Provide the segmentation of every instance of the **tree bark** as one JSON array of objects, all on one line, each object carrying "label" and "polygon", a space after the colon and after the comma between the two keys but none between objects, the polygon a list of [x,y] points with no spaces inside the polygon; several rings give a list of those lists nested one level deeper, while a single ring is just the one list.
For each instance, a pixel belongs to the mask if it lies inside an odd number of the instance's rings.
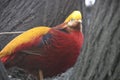
[{"label": "tree bark", "polygon": [[2,63],[0,61],[0,79],[3,80],[9,80],[7,73],[7,72],[4,67]]},{"label": "tree bark", "polygon": [[82,51],[76,64],[73,71],[74,71],[72,76],[71,76],[70,80],[120,80],[120,1],[118,0],[97,0],[96,4],[95,5],[94,9],[92,13],[93,13],[89,29],[85,38],[85,40]]}]

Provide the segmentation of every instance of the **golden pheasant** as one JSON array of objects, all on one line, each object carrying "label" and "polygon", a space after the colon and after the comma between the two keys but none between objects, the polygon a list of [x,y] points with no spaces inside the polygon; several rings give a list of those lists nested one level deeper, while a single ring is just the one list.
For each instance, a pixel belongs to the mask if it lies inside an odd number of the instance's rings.
[{"label": "golden pheasant", "polygon": [[54,76],[63,72],[74,65],[79,54],[83,43],[84,38],[83,36],[82,29],[82,25],[80,21],[82,20],[82,17],[80,12],[78,11],[74,11],[69,15],[63,23],[52,28],[44,26],[36,27],[24,32],[25,33],[23,33],[16,37],[5,46],[0,52],[0,56],[1,60],[4,64],[6,68],[9,68],[13,66],[17,66],[29,71],[30,72],[34,74],[36,74],[40,68],[43,72],[43,75],[46,77]]}]

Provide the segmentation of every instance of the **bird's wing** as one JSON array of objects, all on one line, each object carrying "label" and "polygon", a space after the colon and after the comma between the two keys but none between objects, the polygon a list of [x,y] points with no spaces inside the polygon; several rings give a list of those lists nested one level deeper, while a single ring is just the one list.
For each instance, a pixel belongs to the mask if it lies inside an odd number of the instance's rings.
[{"label": "bird's wing", "polygon": [[52,34],[48,32],[49,33],[47,33],[44,35],[39,37],[34,41],[32,45],[34,46],[30,46],[26,49],[21,50],[20,53],[23,53],[33,55],[38,55],[42,56],[46,54],[43,54],[46,52],[48,47],[52,47],[51,44],[52,46],[52,42],[51,42],[53,34],[52,36]]},{"label": "bird's wing", "polygon": [[[42,36],[47,34],[51,28],[43,26],[41,26],[39,27],[33,28],[23,33],[16,37],[5,46],[0,52],[0,58],[5,57],[3,56],[11,55],[13,53],[24,50],[33,46],[35,46],[39,43],[38,42],[42,41],[41,38],[42,40]],[[40,45],[42,45],[41,43]]]}]

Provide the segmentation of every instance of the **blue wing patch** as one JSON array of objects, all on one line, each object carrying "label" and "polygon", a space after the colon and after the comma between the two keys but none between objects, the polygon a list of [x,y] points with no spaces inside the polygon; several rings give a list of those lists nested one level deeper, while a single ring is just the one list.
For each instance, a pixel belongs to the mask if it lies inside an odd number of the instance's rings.
[{"label": "blue wing patch", "polygon": [[48,33],[49,34],[47,34],[43,36],[41,41],[39,45],[38,43],[38,47],[43,47],[43,46],[51,44],[51,40],[50,40],[52,37],[52,35]]}]

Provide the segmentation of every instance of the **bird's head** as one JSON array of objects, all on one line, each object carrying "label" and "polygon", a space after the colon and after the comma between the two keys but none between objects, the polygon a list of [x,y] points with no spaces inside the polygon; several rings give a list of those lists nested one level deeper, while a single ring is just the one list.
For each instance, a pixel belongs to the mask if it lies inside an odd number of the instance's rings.
[{"label": "bird's head", "polygon": [[82,31],[82,16],[80,11],[73,11],[65,20],[62,24],[58,25],[55,27],[53,28],[56,29],[65,29],[67,31],[71,31],[75,30],[83,32]]},{"label": "bird's head", "polygon": [[82,21],[80,20],[73,20],[69,21],[66,25],[66,29],[67,28],[71,30],[75,30],[83,32],[82,31]]},{"label": "bird's head", "polygon": [[82,16],[80,11],[74,11],[65,19],[64,23],[65,23],[67,24],[63,27],[65,28],[65,27],[70,30],[78,30],[82,32]]},{"label": "bird's head", "polygon": [[82,16],[81,12],[76,10],[77,11],[74,11],[66,18],[64,22],[67,23],[72,20],[82,20]]},{"label": "bird's head", "polygon": [[74,31],[81,31],[82,33],[82,21],[80,20],[72,20],[70,21],[63,26],[62,25],[62,29],[64,29],[69,32]]}]

